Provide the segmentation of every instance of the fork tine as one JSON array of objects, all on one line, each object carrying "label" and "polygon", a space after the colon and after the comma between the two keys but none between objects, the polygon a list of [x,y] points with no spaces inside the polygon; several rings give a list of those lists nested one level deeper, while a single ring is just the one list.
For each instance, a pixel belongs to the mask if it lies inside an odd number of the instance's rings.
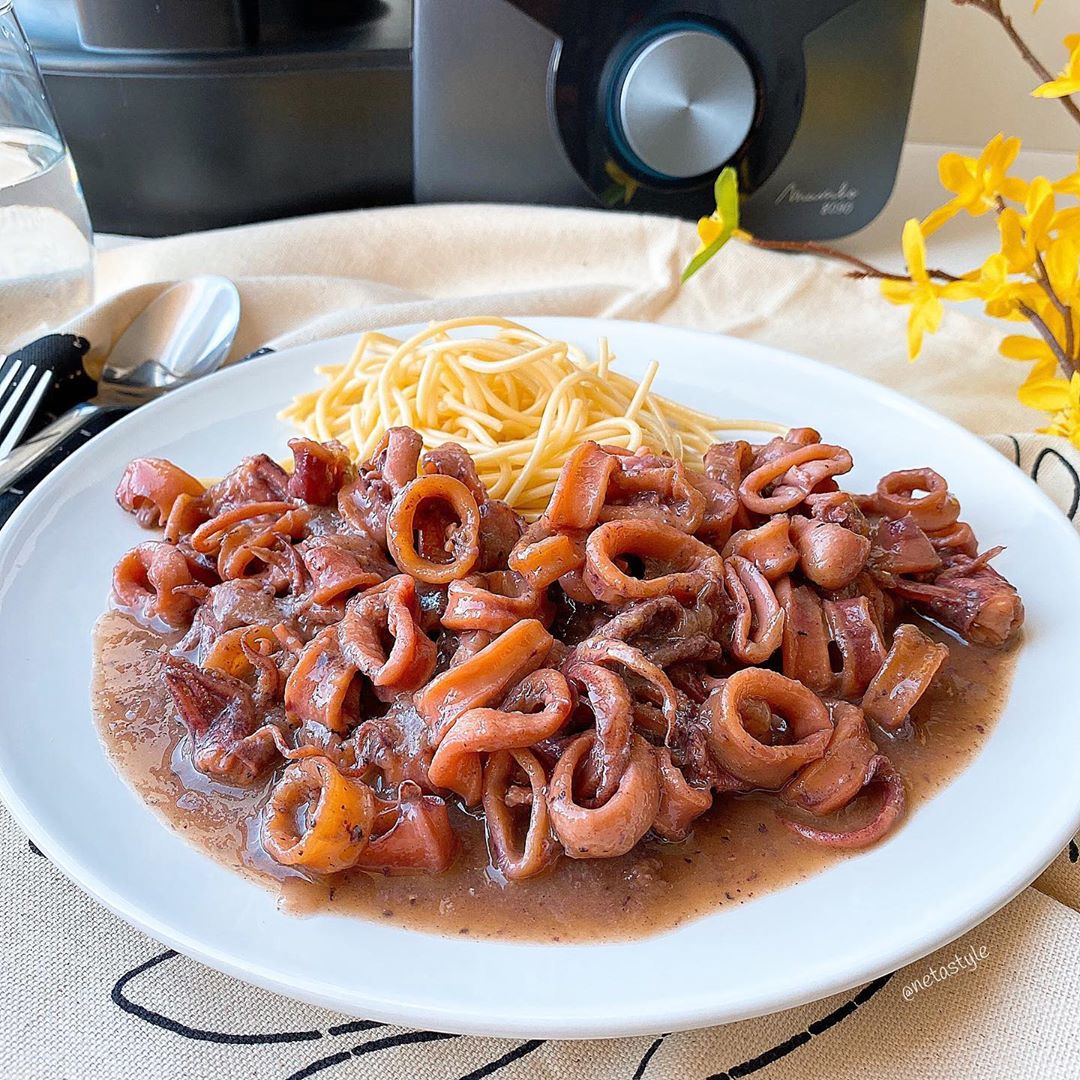
[{"label": "fork tine", "polygon": [[0,458],[4,457],[14,449],[22,435],[33,418],[42,399],[50,384],[52,376],[51,370],[33,368],[39,372],[36,382],[7,432],[0,441]]},{"label": "fork tine", "polygon": [[0,402],[5,401],[12,383],[22,368],[21,360],[9,358],[5,358],[4,364],[0,368]]},{"label": "fork tine", "polygon": [[[19,427],[28,402],[41,377],[42,372],[36,365],[26,364],[23,372],[16,383],[8,388],[6,398],[0,408],[0,441],[5,440],[11,431]],[[18,432],[25,428],[25,421]]]},{"label": "fork tine", "polygon": [[0,400],[0,434],[6,433],[9,417],[14,413],[18,406],[25,390],[29,385],[34,376],[34,367],[28,364],[22,367],[12,379],[3,389],[3,396]]}]

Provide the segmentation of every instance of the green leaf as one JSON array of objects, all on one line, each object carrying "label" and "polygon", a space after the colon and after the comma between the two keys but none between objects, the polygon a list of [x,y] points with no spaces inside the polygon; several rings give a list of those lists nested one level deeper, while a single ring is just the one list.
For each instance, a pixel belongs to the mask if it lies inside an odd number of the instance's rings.
[{"label": "green leaf", "polygon": [[714,185],[714,194],[717,208],[724,222],[725,232],[729,234],[739,227],[739,196],[737,175],[733,167],[727,166],[720,172]]},{"label": "green leaf", "polygon": [[728,241],[733,233],[739,226],[739,199],[737,175],[734,169],[729,166],[722,170],[715,181],[714,190],[718,213],[722,223],[722,231],[717,239],[694,256],[682,273],[681,282],[684,283],[706,264]]},{"label": "green leaf", "polygon": [[681,276],[681,283],[684,283],[706,264],[727,242],[730,238],[730,234],[726,230],[719,238],[696,254],[686,267]]},{"label": "green leaf", "polygon": [[625,189],[621,184],[613,183],[604,190],[600,197],[601,205],[606,209],[611,209],[624,200]]}]

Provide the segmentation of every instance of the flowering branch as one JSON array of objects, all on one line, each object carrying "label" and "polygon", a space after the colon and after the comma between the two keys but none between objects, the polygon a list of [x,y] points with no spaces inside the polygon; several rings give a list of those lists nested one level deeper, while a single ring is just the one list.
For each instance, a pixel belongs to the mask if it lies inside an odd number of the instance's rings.
[{"label": "flowering branch", "polygon": [[[768,240],[750,236],[747,241],[753,246],[767,250],[797,253],[814,254],[851,265],[856,268],[847,275],[855,279],[874,279],[911,282],[910,275],[884,271],[854,256],[833,247],[810,241],[798,241]],[[930,278],[946,282],[957,282],[959,278],[941,269],[931,269],[926,272]]]},{"label": "flowering branch", "polygon": [[1041,252],[1037,252],[1035,259],[1039,271],[1038,280],[1052,304],[1061,316],[1064,324],[1065,336],[1064,354],[1070,362],[1071,367],[1075,368],[1075,364],[1071,363],[1077,359],[1075,348],[1075,337],[1071,307],[1062,301],[1053,285],[1046,267],[1044,258]]},{"label": "flowering branch", "polygon": [[[1072,308],[1062,300],[1054,286],[1046,265],[1044,255],[1036,246],[1034,250],[1034,262],[1037,269],[1035,279],[1061,317],[1066,331],[1064,349],[1043,318],[1028,305],[1021,303],[1018,308],[1039,332],[1050,347],[1067,378],[1077,371]],[[1000,218],[1007,208],[1004,199],[1000,193],[994,197],[995,211]],[[1021,229],[1022,235],[1027,238],[1026,230]]]},{"label": "flowering branch", "polygon": [[1032,324],[1049,347],[1057,360],[1064,376],[1069,379],[1076,369],[1068,356],[1043,318],[1032,308],[1021,301],[1017,308]]},{"label": "flowering branch", "polygon": [[[908,308],[907,329],[908,357],[918,357],[926,334],[934,334],[942,324],[945,301],[982,300],[988,316],[1014,321],[1021,315],[1035,333],[1005,335],[998,346],[1002,356],[1032,365],[1016,394],[1022,404],[1050,415],[1040,431],[1066,437],[1080,448],[1080,333],[1076,320],[1080,304],[1080,169],[1056,180],[1040,176],[1030,181],[1009,174],[1020,150],[1020,140],[998,134],[975,156],[946,152],[939,161],[939,180],[951,197],[921,221],[912,218],[903,225],[902,246],[907,273],[890,273],[845,252],[817,242],[759,239],[739,228],[739,195],[735,170],[727,167],[716,184],[716,211],[697,223],[701,245],[684,272],[684,281],[711,259],[731,238],[766,250],[812,254],[845,264],[848,277],[877,279],[884,299]],[[960,214],[997,219],[997,249],[980,265],[959,276],[927,266],[927,238]],[[1043,83],[1032,92],[1040,98],[1058,97],[1073,118],[1080,122],[1080,33],[1065,37],[1070,59],[1062,73],[1054,79],[1022,40],[998,0],[952,0],[960,6],[975,6],[998,21]],[[1061,196],[1072,201],[1072,205],[1059,206]]]},{"label": "flowering branch", "polygon": [[[1000,0],[952,0],[958,6],[971,6],[987,14],[999,24],[1016,47],[1023,59],[1039,77],[1044,84],[1054,81],[1054,76],[1038,59],[1017,31],[1012,20],[1004,11]],[[1075,122],[1080,123],[1080,109],[1070,96],[1066,95],[1058,99]]]}]

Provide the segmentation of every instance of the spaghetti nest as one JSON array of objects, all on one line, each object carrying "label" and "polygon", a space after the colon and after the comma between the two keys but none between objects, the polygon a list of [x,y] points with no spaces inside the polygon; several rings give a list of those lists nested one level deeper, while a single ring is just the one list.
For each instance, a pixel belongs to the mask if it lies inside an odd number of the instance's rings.
[{"label": "spaghetti nest", "polygon": [[497,317],[473,317],[437,323],[403,341],[374,331],[364,334],[349,362],[317,369],[329,379],[324,387],[298,396],[280,415],[312,439],[342,442],[356,461],[369,460],[388,428],[400,426],[415,428],[428,450],[450,441],[460,444],[474,460],[480,478],[492,498],[504,500],[529,521],[543,513],[570,450],[588,440],[633,450],[643,447],[665,452],[695,467],[722,430],[783,430],[761,421],[717,419],[650,392],[659,364],[652,360],[640,382],[614,371],[606,340],[601,340],[596,360],[567,342],[551,340],[517,323]]}]

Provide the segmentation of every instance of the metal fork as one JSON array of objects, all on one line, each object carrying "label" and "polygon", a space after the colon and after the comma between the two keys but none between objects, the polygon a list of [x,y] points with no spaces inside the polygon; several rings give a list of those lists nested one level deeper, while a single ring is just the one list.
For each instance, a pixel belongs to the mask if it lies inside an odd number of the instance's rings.
[{"label": "metal fork", "polygon": [[[67,411],[5,457],[0,457],[0,495],[21,481],[56,450],[73,441],[77,431],[85,440],[103,429],[102,414],[117,415],[158,397],[173,388],[186,385],[220,367],[226,359],[240,322],[240,297],[235,285],[226,278],[206,275],[181,282],[165,290],[138,315],[117,340],[96,384],[97,395]],[[0,366],[0,383],[5,374]]]},{"label": "metal fork", "polygon": [[53,377],[51,369],[14,357],[4,357],[0,369],[0,457],[9,454],[16,445],[32,419]]}]

